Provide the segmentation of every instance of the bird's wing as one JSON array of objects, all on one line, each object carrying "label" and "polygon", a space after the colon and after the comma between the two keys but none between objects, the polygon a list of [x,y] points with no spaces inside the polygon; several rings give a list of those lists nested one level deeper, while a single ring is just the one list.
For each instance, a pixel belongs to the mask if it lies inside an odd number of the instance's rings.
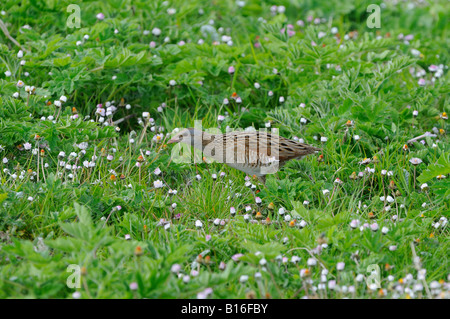
[{"label": "bird's wing", "polygon": [[212,157],[223,163],[240,163],[256,165],[268,165],[275,161],[283,162],[306,155],[311,154],[320,149],[304,144],[293,141],[277,135],[256,131],[258,132],[232,132],[219,135],[215,135],[213,143],[214,149],[212,153]]}]

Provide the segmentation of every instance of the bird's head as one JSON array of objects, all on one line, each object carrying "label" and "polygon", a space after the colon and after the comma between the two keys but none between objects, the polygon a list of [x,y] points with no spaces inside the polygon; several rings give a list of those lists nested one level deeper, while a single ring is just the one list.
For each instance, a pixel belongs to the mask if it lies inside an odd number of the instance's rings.
[{"label": "bird's head", "polygon": [[167,144],[179,143],[180,142],[193,146],[195,143],[195,141],[199,142],[201,146],[202,136],[203,132],[197,129],[191,128],[185,128],[179,132],[174,135],[173,138],[168,141]]}]

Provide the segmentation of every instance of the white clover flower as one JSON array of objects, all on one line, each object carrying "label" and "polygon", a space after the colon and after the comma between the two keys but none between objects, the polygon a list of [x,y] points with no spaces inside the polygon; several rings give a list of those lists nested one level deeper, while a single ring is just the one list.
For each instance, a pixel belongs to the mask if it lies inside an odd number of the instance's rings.
[{"label": "white clover flower", "polygon": [[259,83],[255,82],[257,83],[254,83],[255,90],[256,89],[260,89],[260,87],[261,87]]},{"label": "white clover flower", "polygon": [[169,83],[170,86],[174,86],[178,83],[174,80],[170,80]]}]

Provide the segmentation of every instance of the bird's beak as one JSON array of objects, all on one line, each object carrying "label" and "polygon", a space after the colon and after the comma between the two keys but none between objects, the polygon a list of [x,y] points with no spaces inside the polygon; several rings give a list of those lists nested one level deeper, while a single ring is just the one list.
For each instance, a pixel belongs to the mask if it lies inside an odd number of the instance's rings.
[{"label": "bird's beak", "polygon": [[179,139],[175,138],[171,139],[166,143],[169,144],[178,143],[179,141]]}]

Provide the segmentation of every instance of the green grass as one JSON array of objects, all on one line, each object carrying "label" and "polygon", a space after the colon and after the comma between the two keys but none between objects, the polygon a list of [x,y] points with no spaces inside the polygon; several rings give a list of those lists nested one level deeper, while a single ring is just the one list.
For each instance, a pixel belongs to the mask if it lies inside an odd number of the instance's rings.
[{"label": "green grass", "polygon": [[[272,2],[246,1],[242,8],[234,1],[167,1],[84,1],[80,4],[81,28],[66,27],[68,1],[2,1],[0,24],[22,48],[24,57],[18,57],[20,47],[0,31],[0,284],[0,298],[345,298],[449,298],[450,157],[449,152],[449,46],[447,1],[387,3],[381,10],[381,29],[368,29],[366,7],[374,1],[277,1],[286,7],[285,13],[271,13]],[[218,163],[178,163],[171,158],[173,146],[165,144],[175,128],[191,127],[200,119],[204,129],[231,130],[272,127],[288,138],[299,138],[323,150],[300,161],[292,161],[275,174],[268,176],[265,187],[249,176],[253,188],[247,186],[245,174]],[[74,281],[69,264],[80,271],[79,288],[66,284]],[[117,108],[104,117],[97,113],[98,105]],[[370,271],[377,268],[381,286],[368,286],[376,276]],[[292,23],[293,37],[279,31]],[[435,135],[408,141],[427,132]],[[414,157],[423,161],[415,167],[411,162]],[[34,94],[27,93],[26,86],[35,86]],[[240,104],[232,98],[234,92],[243,100]],[[176,14],[168,15],[167,9],[176,8]],[[61,95],[68,99],[57,107]],[[154,123],[143,117],[148,111]],[[162,35],[151,34],[157,26]],[[95,18],[102,11],[105,20]],[[316,17],[326,19],[314,24]]]}]

